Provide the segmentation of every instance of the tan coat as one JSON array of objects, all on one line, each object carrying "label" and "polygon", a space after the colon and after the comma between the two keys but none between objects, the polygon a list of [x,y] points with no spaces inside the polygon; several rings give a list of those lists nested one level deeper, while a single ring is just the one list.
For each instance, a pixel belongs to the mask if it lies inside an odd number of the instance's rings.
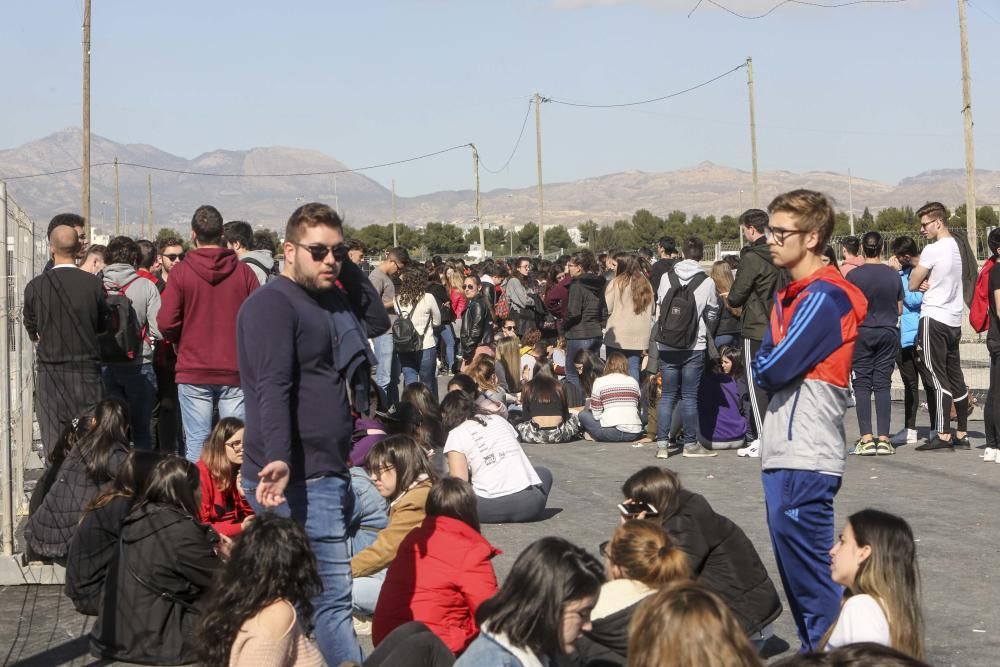
[{"label": "tan coat", "polygon": [[649,338],[652,325],[653,300],[641,314],[636,315],[630,287],[621,292],[613,279],[606,288],[605,295],[608,311],[607,326],[604,341],[606,346],[627,350],[647,350],[649,343]]},{"label": "tan coat", "polygon": [[372,575],[389,566],[395,557],[399,546],[408,533],[421,524],[426,515],[425,508],[428,494],[432,484],[430,480],[424,480],[406,491],[390,508],[388,526],[379,532],[374,543],[355,555],[351,561],[352,576],[356,578]]}]

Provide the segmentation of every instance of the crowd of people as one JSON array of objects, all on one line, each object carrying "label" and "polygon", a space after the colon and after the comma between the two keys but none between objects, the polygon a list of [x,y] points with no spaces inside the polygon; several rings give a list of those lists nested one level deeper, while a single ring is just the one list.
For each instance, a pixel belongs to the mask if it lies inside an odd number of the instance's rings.
[{"label": "crowd of people", "polygon": [[[945,207],[932,202],[918,210],[925,247],[903,236],[887,244],[877,231],[843,241],[843,263],[830,248],[834,209],[822,194],[798,189],[740,216],[745,250],[705,267],[702,240],[662,238],[656,248],[596,256],[586,249],[553,261],[530,258],[414,262],[404,248],[392,248],[366,276],[363,245],[345,238],[338,214],[323,204],[303,204],[289,218],[278,262],[271,238],[204,205],[192,217],[190,244],[176,237],[153,243],[116,236],[106,247],[86,246],[79,216],[59,214],[49,226],[52,264],[25,288],[24,324],[37,346],[37,411],[48,467],[33,496],[26,536],[31,556],[66,565],[66,593],[80,612],[95,616],[91,649],[100,658],[155,664],[306,665],[580,665],[756,665],[783,605],[755,546],[741,528],[661,466],[640,469],[622,485],[621,523],[589,551],[559,537],[542,538],[522,552],[501,584],[490,561],[501,551],[482,535],[482,524],[544,521],[554,472],[532,464],[522,444],[587,440],[651,448],[656,457],[717,457],[720,449],[759,459],[772,549],[803,653],[783,664],[833,664],[831,655],[879,655],[890,664],[919,665],[924,656],[920,586],[913,533],[904,519],[871,508],[851,515],[836,538],[833,506],[845,469],[844,417],[854,400],[861,434],[850,453],[883,456],[917,440],[918,378],[927,391],[932,435],[917,451],[968,450],[968,400],[958,352],[963,301],[985,322],[993,362],[1000,347],[1000,272],[992,259],[978,277],[965,240],[949,235]],[[905,386],[905,422],[894,435],[889,418],[889,378],[897,365]],[[995,394],[986,400],[987,461],[1000,460]],[[358,634],[370,634],[376,650],[363,656]],[[993,232],[989,248],[1000,253],[1000,231]]]}]

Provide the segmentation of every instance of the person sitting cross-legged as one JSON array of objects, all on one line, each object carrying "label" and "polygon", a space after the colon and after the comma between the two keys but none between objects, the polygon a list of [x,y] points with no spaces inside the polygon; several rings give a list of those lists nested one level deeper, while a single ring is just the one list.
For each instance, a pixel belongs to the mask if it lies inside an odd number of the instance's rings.
[{"label": "person sitting cross-legged", "polygon": [[628,362],[624,354],[616,351],[608,355],[603,375],[594,380],[589,409],[582,410],[578,415],[582,427],[591,439],[601,442],[633,442],[643,437],[643,426],[639,411],[641,393],[638,383],[629,373]]}]

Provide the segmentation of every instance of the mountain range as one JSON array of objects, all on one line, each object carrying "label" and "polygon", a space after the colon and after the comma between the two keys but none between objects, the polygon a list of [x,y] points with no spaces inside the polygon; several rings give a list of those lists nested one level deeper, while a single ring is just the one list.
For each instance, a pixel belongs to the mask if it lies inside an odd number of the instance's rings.
[{"label": "mountain range", "polygon": [[[323,201],[333,204],[336,196],[347,223],[356,227],[391,221],[391,191],[362,173],[350,172],[333,176],[267,177],[209,177],[121,165],[118,172],[124,221],[131,225],[142,221],[147,202],[147,177],[151,174],[155,225],[185,228],[195,207],[208,202],[218,207],[227,219],[243,219],[268,228],[281,229],[289,213],[303,201]],[[751,172],[707,162],[668,172],[630,171],[544,185],[545,223],[573,226],[590,218],[602,224],[629,217],[640,207],[662,216],[675,209],[692,214],[734,215],[751,206],[752,181]],[[137,163],[168,170],[249,175],[333,171],[349,167],[316,150],[282,147],[265,147],[242,150],[213,150],[189,160],[145,144],[123,144],[92,134],[91,163]],[[853,177],[851,187],[854,211],[918,205],[933,199],[951,206],[964,202],[964,169],[940,169],[908,177],[893,185],[869,179]],[[0,178],[79,167],[81,130],[69,128],[20,146],[0,151]],[[11,197],[36,221],[46,220],[58,212],[79,210],[80,171],[7,182]],[[435,221],[466,223],[474,221],[474,191],[441,191],[412,197],[397,197],[397,213],[400,223],[419,224]],[[847,175],[828,171],[762,171],[759,175],[759,199],[762,206],[779,193],[801,186],[830,194],[840,209],[847,210],[849,199]],[[481,213],[485,224],[520,225],[537,219],[536,189],[530,188],[485,191],[481,196]],[[92,167],[92,216],[98,231],[110,231],[114,223],[114,167],[109,164]],[[991,204],[1000,182],[1000,172],[981,170],[977,172],[978,205]]]}]

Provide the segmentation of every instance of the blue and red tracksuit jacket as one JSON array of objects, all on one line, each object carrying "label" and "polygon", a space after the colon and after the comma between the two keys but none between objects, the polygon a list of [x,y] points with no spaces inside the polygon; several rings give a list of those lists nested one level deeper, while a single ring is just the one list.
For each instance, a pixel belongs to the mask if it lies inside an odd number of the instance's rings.
[{"label": "blue and red tracksuit jacket", "polygon": [[838,474],[843,474],[846,460],[845,437],[843,421],[848,404],[852,358],[858,327],[867,314],[868,303],[860,290],[848,281],[834,267],[824,267],[806,278],[791,283],[777,294],[766,334],[759,351],[752,363],[756,383],[771,395],[761,434],[762,469],[797,469]]}]

